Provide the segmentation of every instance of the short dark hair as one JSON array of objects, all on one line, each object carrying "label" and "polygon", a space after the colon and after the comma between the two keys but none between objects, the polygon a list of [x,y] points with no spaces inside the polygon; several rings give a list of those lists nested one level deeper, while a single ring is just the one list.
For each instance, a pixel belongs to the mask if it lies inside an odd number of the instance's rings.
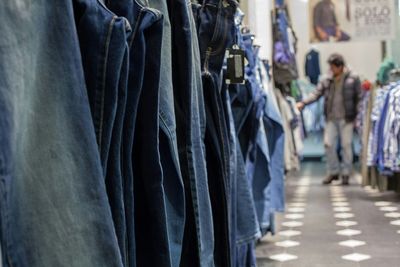
[{"label": "short dark hair", "polygon": [[333,65],[337,67],[341,67],[346,65],[345,62],[344,57],[341,55],[336,53],[334,54],[333,54],[329,57],[328,62],[331,65]]}]

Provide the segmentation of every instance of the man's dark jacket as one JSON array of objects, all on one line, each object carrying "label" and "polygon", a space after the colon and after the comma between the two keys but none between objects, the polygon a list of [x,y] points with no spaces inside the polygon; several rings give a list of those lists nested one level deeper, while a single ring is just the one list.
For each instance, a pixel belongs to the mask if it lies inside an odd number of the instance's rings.
[{"label": "man's dark jacket", "polygon": [[[353,122],[356,118],[358,110],[358,104],[360,99],[361,89],[361,84],[360,80],[358,76],[350,72],[346,72],[342,75],[345,75],[343,85],[343,94],[345,113],[345,120],[348,122]],[[328,118],[328,113],[332,111],[333,107],[334,93],[335,87],[333,78],[327,78],[319,83],[315,91],[311,93],[309,97],[302,102],[306,105],[310,104],[316,101],[323,96],[325,100],[324,111],[326,118]]]}]

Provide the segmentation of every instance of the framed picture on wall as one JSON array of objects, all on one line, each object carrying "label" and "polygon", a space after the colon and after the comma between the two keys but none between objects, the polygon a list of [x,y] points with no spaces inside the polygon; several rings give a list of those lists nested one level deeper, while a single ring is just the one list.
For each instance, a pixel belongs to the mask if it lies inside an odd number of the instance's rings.
[{"label": "framed picture on wall", "polygon": [[386,40],[393,39],[395,34],[396,20],[397,13],[394,0],[381,0],[377,1],[365,0],[309,0],[310,41],[314,43],[319,42],[344,42],[355,41],[378,40]]}]

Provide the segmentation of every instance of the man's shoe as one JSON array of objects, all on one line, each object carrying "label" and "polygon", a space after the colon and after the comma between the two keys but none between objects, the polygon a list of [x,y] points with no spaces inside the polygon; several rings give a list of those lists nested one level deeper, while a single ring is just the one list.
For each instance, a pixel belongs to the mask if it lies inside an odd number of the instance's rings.
[{"label": "man's shoe", "polygon": [[323,184],[326,185],[331,184],[331,182],[335,180],[339,180],[339,176],[337,175],[330,175],[323,180]]},{"label": "man's shoe", "polygon": [[349,176],[343,176],[342,179],[342,184],[345,185],[349,185]]}]

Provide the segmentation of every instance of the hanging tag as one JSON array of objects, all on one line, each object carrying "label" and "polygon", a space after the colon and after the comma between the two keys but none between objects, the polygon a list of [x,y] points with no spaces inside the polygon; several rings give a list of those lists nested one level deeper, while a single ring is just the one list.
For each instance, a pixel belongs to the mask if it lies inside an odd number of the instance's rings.
[{"label": "hanging tag", "polygon": [[226,53],[227,61],[227,66],[226,83],[229,84],[244,84],[245,80],[245,75],[244,71],[245,63],[244,65],[245,56],[245,52],[236,45],[231,48],[232,49],[227,49]]}]

